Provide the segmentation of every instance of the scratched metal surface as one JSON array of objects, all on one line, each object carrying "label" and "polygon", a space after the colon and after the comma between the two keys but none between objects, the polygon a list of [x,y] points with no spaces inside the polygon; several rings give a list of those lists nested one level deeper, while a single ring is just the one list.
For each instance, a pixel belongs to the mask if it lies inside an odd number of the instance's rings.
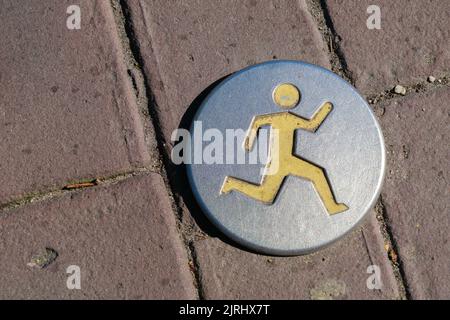
[{"label": "scratched metal surface", "polygon": [[[219,193],[225,176],[232,176],[256,183],[261,181],[261,165],[193,164],[186,167],[193,192],[205,214],[227,236],[247,247],[263,253],[277,255],[294,255],[312,252],[337,240],[356,226],[373,207],[378,196],[383,182],[385,169],[385,148],[380,128],[368,105],[352,86],[334,73],[317,66],[298,61],[273,61],[249,67],[232,75],[217,86],[204,101],[195,116],[194,121],[202,121],[203,130],[217,127],[224,135],[227,128],[247,130],[254,115],[281,112],[280,108],[272,100],[272,91],[279,83],[292,83],[301,90],[301,103],[289,111],[309,119],[324,101],[331,101],[335,107],[315,133],[297,130],[295,153],[325,169],[337,202],[344,202],[350,209],[337,215],[329,216],[311,182],[295,177],[287,177],[273,205],[267,205],[251,199],[235,191],[225,195]],[[238,143],[235,148],[243,148]]]}]

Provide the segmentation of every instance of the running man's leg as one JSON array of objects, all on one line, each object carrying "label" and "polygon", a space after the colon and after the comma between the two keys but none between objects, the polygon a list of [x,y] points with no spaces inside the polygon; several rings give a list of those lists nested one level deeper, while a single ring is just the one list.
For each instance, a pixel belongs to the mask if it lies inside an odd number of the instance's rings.
[{"label": "running man's leg", "polygon": [[282,183],[284,176],[280,175],[267,175],[262,178],[262,183],[259,185],[252,183],[239,179],[232,177],[227,176],[224,181],[220,193],[227,193],[234,190],[242,193],[247,196],[252,198],[263,202],[267,204],[271,204],[273,203]]},{"label": "running man's leg", "polygon": [[337,203],[334,197],[329,183],[326,177],[323,169],[297,157],[293,157],[290,167],[291,171],[291,174],[310,180],[313,184],[315,188],[327,210],[330,215],[336,214],[347,210],[348,208],[345,204],[341,204]]}]

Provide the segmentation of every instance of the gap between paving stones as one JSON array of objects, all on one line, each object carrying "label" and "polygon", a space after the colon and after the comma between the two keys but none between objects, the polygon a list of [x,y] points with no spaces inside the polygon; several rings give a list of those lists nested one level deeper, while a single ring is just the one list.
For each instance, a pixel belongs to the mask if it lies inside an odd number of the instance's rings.
[{"label": "gap between paving stones", "polygon": [[336,32],[327,8],[327,3],[323,0],[306,0],[307,6],[311,15],[315,21],[318,29],[322,36],[323,40],[326,44],[328,49],[328,54],[330,58],[330,62],[332,71],[338,74],[353,85],[354,83],[351,72],[348,69],[345,57],[340,47],[340,37]]},{"label": "gap between paving stones", "polygon": [[176,216],[177,228],[181,240],[185,247],[188,258],[189,268],[192,274],[193,282],[200,300],[204,300],[204,292],[201,281],[201,273],[195,247],[184,230],[182,219],[183,214],[179,197],[173,191],[173,187],[167,173],[170,171],[171,163],[170,155],[166,149],[167,142],[164,136],[160,121],[159,108],[151,88],[151,82],[143,70],[144,61],[140,51],[139,43],[136,39],[128,5],[125,0],[112,0],[110,1],[115,17],[117,30],[122,43],[123,49],[126,55],[130,78],[133,85],[140,109],[145,111],[141,113],[146,123],[152,123],[157,144],[157,152],[162,164],[160,173],[163,179],[172,205],[172,209]]},{"label": "gap between paving stones", "polygon": [[162,166],[162,158],[157,148],[149,143],[155,139],[155,128],[150,118],[149,109],[149,100],[147,96],[147,90],[145,86],[145,80],[140,64],[136,60],[133,54],[130,41],[127,36],[125,19],[122,12],[119,1],[111,1],[111,5],[117,32],[123,54],[125,64],[127,68],[127,73],[131,83],[131,85],[135,94],[136,100],[141,117],[141,123],[144,128],[145,139],[148,147],[150,148],[149,153],[157,156],[160,166]]},{"label": "gap between paving stones", "polygon": [[8,214],[12,210],[26,205],[31,203],[38,202],[49,199],[58,198],[66,194],[80,192],[85,189],[100,186],[107,186],[116,184],[120,182],[131,178],[135,176],[149,174],[157,174],[161,175],[159,171],[153,168],[143,167],[139,167],[132,170],[105,177],[99,177],[91,179],[85,179],[77,181],[71,181],[63,186],[58,188],[42,192],[31,193],[19,198],[0,205],[0,215]]},{"label": "gap between paving stones", "polygon": [[389,100],[399,98],[403,98],[411,94],[420,93],[425,93],[439,88],[446,87],[450,86],[450,75],[445,75],[437,79],[432,83],[427,80],[422,81],[414,84],[398,84],[406,89],[406,93],[404,95],[395,93],[393,89],[395,85],[388,89],[387,89],[380,93],[376,94],[367,95],[366,99],[370,105],[376,105]]},{"label": "gap between paving stones", "polygon": [[386,212],[386,208],[383,201],[381,194],[375,206],[376,217],[378,222],[379,222],[381,234],[383,235],[384,241],[385,250],[386,250],[393,269],[394,275],[397,280],[398,284],[400,297],[403,299],[411,299],[411,296],[406,278],[402,260],[398,253],[398,245],[394,239],[392,231],[389,225],[389,221]]},{"label": "gap between paving stones", "polygon": [[[378,204],[382,202],[381,197],[377,202],[376,207],[375,205],[376,218],[380,226],[381,234],[383,238],[384,245],[385,249],[388,244],[394,254],[396,253],[393,250],[397,251],[397,246],[393,246],[389,239],[388,226],[381,221],[384,217],[385,211],[380,212],[382,211],[378,211],[379,208],[383,208],[385,210],[385,207]],[[403,281],[404,276],[401,272],[398,267],[399,263],[394,263],[391,258],[388,252],[389,261],[390,260],[393,271],[394,276],[396,280],[400,300],[404,300],[408,299],[408,297]],[[365,248],[371,264],[374,265],[374,261],[370,252],[368,241],[363,229],[360,230],[364,242]]]}]

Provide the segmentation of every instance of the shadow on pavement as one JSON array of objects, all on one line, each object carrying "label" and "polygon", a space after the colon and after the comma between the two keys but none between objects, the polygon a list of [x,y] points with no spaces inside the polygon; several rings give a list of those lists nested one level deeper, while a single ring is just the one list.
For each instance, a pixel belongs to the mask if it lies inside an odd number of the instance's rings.
[{"label": "shadow on pavement", "polygon": [[[196,200],[188,180],[186,166],[185,164],[177,165],[171,163],[171,166],[169,174],[173,190],[178,196],[182,198],[190,213],[196,223],[202,231],[211,237],[215,237],[227,244],[248,252],[257,253],[250,249],[242,247],[242,246],[229,238],[225,235],[214,225],[210,221],[205,215]],[[190,130],[191,124],[196,113],[204,100],[214,88],[226,78],[230,75],[227,75],[217,80],[201,92],[197,97],[190,105],[182,118],[178,128],[183,129]]]}]

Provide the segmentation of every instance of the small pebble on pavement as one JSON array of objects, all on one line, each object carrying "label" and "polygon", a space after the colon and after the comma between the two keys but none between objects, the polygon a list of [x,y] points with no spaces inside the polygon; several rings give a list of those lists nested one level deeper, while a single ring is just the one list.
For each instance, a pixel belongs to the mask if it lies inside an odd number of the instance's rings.
[{"label": "small pebble on pavement", "polygon": [[394,88],[394,92],[397,94],[404,95],[406,94],[406,88],[400,85],[396,85]]}]

